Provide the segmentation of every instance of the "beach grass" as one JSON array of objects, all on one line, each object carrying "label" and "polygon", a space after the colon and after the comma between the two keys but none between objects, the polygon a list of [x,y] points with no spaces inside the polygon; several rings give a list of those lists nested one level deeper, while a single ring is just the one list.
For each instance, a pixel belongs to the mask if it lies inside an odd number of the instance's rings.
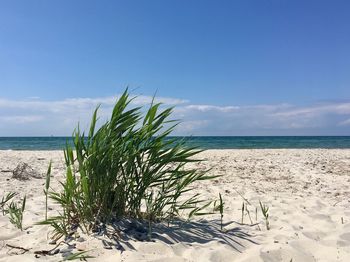
[{"label": "beach grass", "polygon": [[17,195],[18,194],[14,192],[10,192],[8,193],[4,196],[2,198],[0,202],[0,209],[2,212],[4,216],[5,212],[6,208],[5,208],[7,203]]},{"label": "beach grass", "polygon": [[[73,135],[73,148],[68,143],[64,152],[66,168],[65,181],[61,182],[62,188],[60,192],[49,191],[48,196],[62,206],[62,210],[58,216],[48,218],[40,224],[52,225],[57,237],[67,234],[71,228],[80,227],[84,232],[88,232],[105,223],[111,223],[123,218],[128,218],[148,220],[150,230],[153,222],[168,221],[181,216],[186,213],[191,217],[209,213],[204,210],[211,205],[212,201],[203,199],[200,194],[191,194],[191,190],[196,181],[211,179],[217,177],[207,175],[206,171],[200,171],[190,168],[186,168],[188,163],[196,163],[203,160],[197,158],[197,154],[203,151],[193,147],[188,147],[185,141],[169,137],[179,122],[170,119],[173,108],[162,109],[162,104],[152,102],[144,114],[144,108],[131,106],[133,99],[129,97],[127,89],[117,101],[113,109],[111,119],[97,129],[98,112],[99,108],[94,111],[87,137],[77,126]],[[47,193],[49,182],[44,189]]]},{"label": "beach grass", "polygon": [[18,228],[18,229],[23,230],[23,216],[25,208],[26,202],[26,196],[24,196],[24,197],[22,200],[21,205],[18,205],[16,202],[12,201],[5,210],[5,213],[9,215],[10,222]]},{"label": "beach grass", "polygon": [[46,174],[45,187],[44,191],[45,197],[45,220],[47,220],[48,204],[48,197],[49,189],[50,185],[51,173],[52,162],[50,161],[48,169]]},{"label": "beach grass", "polygon": [[263,204],[260,200],[259,202],[261,210],[262,213],[265,220],[266,229],[269,230],[270,230],[269,215],[269,207],[265,204]]},{"label": "beach grass", "polygon": [[224,204],[221,193],[219,193],[219,204],[220,220],[220,228],[222,232],[223,229],[223,224],[224,208]]}]

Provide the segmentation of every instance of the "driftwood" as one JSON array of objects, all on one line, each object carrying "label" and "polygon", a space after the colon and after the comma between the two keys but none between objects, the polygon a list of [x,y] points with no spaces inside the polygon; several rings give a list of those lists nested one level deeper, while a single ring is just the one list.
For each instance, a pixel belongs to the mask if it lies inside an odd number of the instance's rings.
[{"label": "driftwood", "polygon": [[34,251],[34,253],[36,256],[39,255],[44,256],[49,255],[53,255],[57,254],[60,250],[58,248],[60,244],[64,242],[65,241],[60,241],[55,247],[49,250],[44,250]]},{"label": "driftwood", "polygon": [[11,248],[7,253],[13,249],[16,249],[21,250],[21,253],[15,253],[18,254],[23,254],[29,251],[29,249],[18,246],[15,246],[10,244],[6,244],[7,247]]}]

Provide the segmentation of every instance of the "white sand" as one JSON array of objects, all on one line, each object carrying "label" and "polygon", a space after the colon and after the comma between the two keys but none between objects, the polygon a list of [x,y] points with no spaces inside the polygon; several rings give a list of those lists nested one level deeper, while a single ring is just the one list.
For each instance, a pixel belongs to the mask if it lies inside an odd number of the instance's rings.
[{"label": "white sand", "polygon": [[[88,253],[96,257],[90,261],[253,261],[350,261],[350,150],[326,150],[316,149],[294,150],[210,150],[201,154],[208,160],[198,165],[200,169],[212,168],[211,174],[223,175],[214,181],[200,183],[195,191],[203,194],[208,197],[216,197],[221,192],[225,202],[224,219],[226,234],[221,233],[217,224],[220,215],[204,216],[205,221],[184,225],[182,230],[168,229],[158,225],[154,230],[158,235],[153,242],[143,242],[132,240],[120,243],[125,251],[103,248],[103,237],[83,236],[84,241],[76,245],[83,250],[92,250]],[[0,261],[62,261],[62,253],[52,256],[42,256],[35,258],[34,251],[47,250],[55,246],[49,244],[48,235],[51,229],[45,226],[38,226],[33,224],[43,219],[45,210],[43,190],[45,179],[32,179],[28,181],[19,181],[11,178],[12,174],[6,171],[14,169],[20,160],[26,162],[37,170],[45,174],[49,160],[53,159],[53,173],[52,184],[54,188],[58,188],[58,182],[64,175],[63,153],[59,151],[0,151],[0,197],[10,191],[16,191],[22,196],[27,195],[27,205],[24,217],[24,231],[17,230],[9,221],[7,216],[0,215]],[[244,216],[244,225],[240,225],[241,217],[242,196],[252,204],[248,206],[253,223],[256,223],[255,208],[259,206],[259,200],[269,206],[270,222],[271,230],[266,230],[263,218],[259,208],[257,221],[261,230],[256,226],[250,226],[249,216]],[[18,256],[22,251],[18,249],[12,249],[6,245],[12,245],[30,250]],[[54,215],[56,210],[51,210],[49,214]],[[60,248],[68,248],[63,243]]]}]

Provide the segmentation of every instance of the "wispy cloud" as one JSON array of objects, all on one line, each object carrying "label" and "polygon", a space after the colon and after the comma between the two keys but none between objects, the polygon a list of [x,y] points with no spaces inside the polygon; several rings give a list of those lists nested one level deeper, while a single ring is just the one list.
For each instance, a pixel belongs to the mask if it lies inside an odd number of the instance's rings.
[{"label": "wispy cloud", "polygon": [[10,116],[0,116],[0,122],[10,123],[19,124],[23,124],[37,122],[41,121],[45,118],[43,116],[37,115],[23,115],[19,116],[17,115],[14,115]]},{"label": "wispy cloud", "polygon": [[[118,98],[118,95],[114,96],[91,98],[70,98],[52,101],[42,100],[37,97],[32,97],[21,100],[15,100],[0,98],[0,136],[15,135],[69,135],[79,121],[82,128],[87,128],[93,110],[99,105],[101,106],[99,115],[102,122],[106,120],[110,113],[114,104]],[[162,103],[169,106],[180,105],[188,102],[187,100],[174,98],[162,97],[156,97],[154,100],[155,103]],[[153,100],[153,96],[138,95],[131,101],[131,106],[140,106],[150,104]],[[23,124],[27,124],[24,129]]]},{"label": "wispy cloud", "polygon": [[[0,99],[0,108],[10,108],[27,109],[27,108],[39,110],[48,110],[54,112],[64,111],[68,108],[75,108],[82,109],[94,107],[97,105],[109,106],[113,106],[115,102],[118,98],[118,96],[110,96],[112,97],[90,98],[70,98],[62,100],[56,101],[42,101],[37,98],[36,99],[18,100]],[[187,100],[172,98],[160,97],[156,97],[154,102],[159,103],[163,103],[167,105],[176,105],[185,103],[189,102]],[[153,97],[140,95],[135,97],[130,104],[139,105],[143,105],[148,104],[152,102]]]},{"label": "wispy cloud", "polygon": [[342,121],[338,124],[341,126],[350,126],[350,118],[348,119],[347,119],[343,121]]},{"label": "wispy cloud", "polygon": [[[218,106],[210,105],[185,105],[181,106],[175,111],[179,116],[185,120],[184,125],[186,128],[178,130],[179,133],[189,130],[194,134],[203,135],[301,135],[345,135],[350,134],[349,124],[350,110],[350,102],[333,103],[312,105],[306,106],[297,106],[284,103],[280,104],[262,105]],[[187,123],[190,123],[190,130]]]},{"label": "wispy cloud", "polygon": [[306,117],[318,115],[327,113],[342,114],[350,114],[350,102],[346,103],[338,103],[319,105],[312,106],[299,108],[293,108],[289,110],[282,112],[277,112],[276,115],[281,116],[289,117],[292,116],[306,116]]},{"label": "wispy cloud", "polygon": [[239,107],[235,106],[223,106],[205,105],[189,105],[184,107],[181,109],[188,110],[193,110],[201,112],[205,112],[216,111],[226,113],[231,112],[235,110],[239,110]]},{"label": "wispy cloud", "polygon": [[[177,119],[182,119],[182,122],[175,132],[179,135],[325,135],[350,134],[350,101],[331,102],[306,106],[297,106],[285,103],[277,104],[245,105],[227,105],[195,104],[183,99],[164,97],[159,97],[154,100],[169,106],[176,105],[173,117]],[[47,101],[36,97],[19,100],[15,100],[0,98],[0,136],[9,135],[69,135],[78,121],[82,128],[87,128],[92,112],[97,105],[101,105],[100,116],[101,122],[107,119],[118,96],[109,97],[89,98],[70,98],[54,101]],[[141,95],[132,100],[132,106],[145,105],[151,103],[153,97]]]}]

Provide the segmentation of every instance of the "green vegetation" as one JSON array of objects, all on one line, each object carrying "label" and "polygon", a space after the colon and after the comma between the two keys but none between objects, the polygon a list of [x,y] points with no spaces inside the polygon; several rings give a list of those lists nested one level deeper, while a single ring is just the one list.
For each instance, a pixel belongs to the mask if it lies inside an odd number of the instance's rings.
[{"label": "green vegetation", "polygon": [[250,225],[256,225],[259,230],[261,230],[261,229],[258,222],[258,209],[259,208],[255,207],[255,223],[254,223],[250,212],[249,207],[250,206],[254,208],[254,207],[251,202],[247,199],[240,193],[237,191],[236,191],[242,198],[243,199],[241,211],[241,224],[244,224],[244,219],[245,215],[247,215],[249,219],[250,223]]},{"label": "green vegetation", "polygon": [[22,201],[21,206],[19,206],[14,202],[12,201],[5,210],[5,214],[9,214],[10,222],[15,225],[15,226],[21,230],[23,230],[23,223],[22,225],[23,219],[23,215],[25,208],[26,200],[26,196],[25,196]]},{"label": "green vegetation", "polygon": [[[20,206],[15,202],[14,203],[13,198],[18,194],[14,192],[9,192],[9,193],[2,197],[0,203],[0,209],[4,216],[5,215],[9,215],[10,222],[16,226],[18,228],[22,230],[23,229],[22,224],[23,218],[23,214],[25,209],[26,199],[26,195],[22,200],[22,202]],[[9,204],[7,203],[11,200]]]},{"label": "green vegetation", "polygon": [[245,205],[245,210],[247,214],[250,221],[251,226],[253,223],[252,219],[250,214],[249,205]]},{"label": "green vegetation", "polygon": [[220,214],[221,228],[221,232],[223,229],[223,215],[224,203],[220,192],[219,194],[219,208]]},{"label": "green vegetation", "polygon": [[244,216],[245,204],[243,200],[242,204],[241,213],[241,224],[245,223],[244,222]]},{"label": "green vegetation", "polygon": [[[219,199],[214,202],[214,212],[219,212],[220,214],[220,230],[223,231],[223,219],[224,205],[224,201],[223,201],[221,193],[219,193]],[[217,203],[218,201],[218,205]]]},{"label": "green vegetation", "polygon": [[261,201],[259,201],[260,206],[261,210],[262,213],[265,219],[266,229],[269,230],[270,228],[269,221],[268,217],[269,219],[269,207],[266,205],[261,203]]},{"label": "green vegetation", "polygon": [[186,165],[202,161],[195,156],[202,151],[194,148],[187,147],[185,142],[169,137],[178,122],[169,120],[173,108],[162,109],[161,104],[152,103],[144,115],[142,106],[134,108],[130,106],[131,101],[127,89],[116,103],[109,121],[96,130],[98,107],[93,114],[90,128],[87,136],[77,128],[73,135],[74,148],[67,145],[64,152],[66,167],[66,176],[61,192],[48,192],[49,197],[62,206],[62,212],[56,217],[47,218],[42,224],[48,224],[54,227],[56,238],[69,233],[71,227],[80,227],[85,233],[94,230],[102,223],[110,223],[122,218],[134,218],[148,221],[150,233],[152,223],[162,221],[168,221],[186,214],[190,217],[206,214],[203,210],[213,202],[203,202],[199,194],[190,194],[194,182],[215,178]]},{"label": "green vegetation", "polygon": [[6,207],[5,209],[5,207],[7,203],[8,202],[16,196],[16,193],[14,192],[10,192],[5,196],[3,196],[0,202],[0,209],[2,212],[4,216],[5,214]]},{"label": "green vegetation", "polygon": [[45,220],[47,220],[48,203],[48,194],[49,190],[48,192],[50,186],[50,182],[51,170],[52,162],[50,161],[48,169],[46,175],[46,179],[44,192],[45,196]]}]

